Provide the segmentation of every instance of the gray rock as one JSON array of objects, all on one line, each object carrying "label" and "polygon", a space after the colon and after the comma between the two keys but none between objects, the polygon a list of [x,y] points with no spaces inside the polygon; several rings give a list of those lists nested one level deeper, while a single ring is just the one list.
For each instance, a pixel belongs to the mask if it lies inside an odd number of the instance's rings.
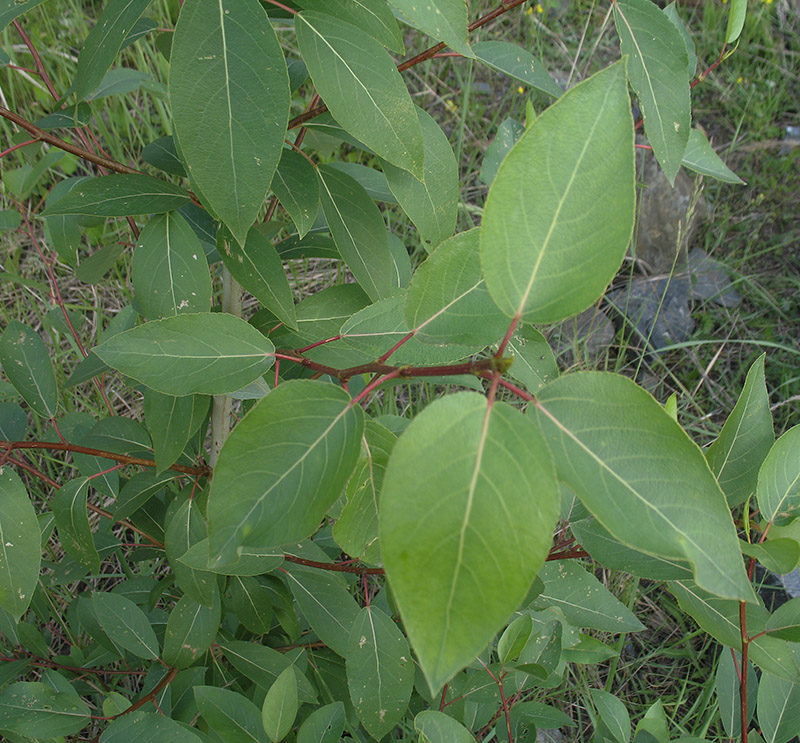
[{"label": "gray rock", "polygon": [[725,307],[737,307],[741,302],[741,296],[733,287],[724,265],[712,258],[700,248],[693,248],[688,255],[688,269],[691,280],[691,294],[694,299],[711,300]]},{"label": "gray rock", "polygon": [[603,310],[593,306],[573,318],[563,321],[555,337],[551,339],[557,357],[562,357],[564,362],[568,365],[574,362],[576,354],[589,360],[596,361],[614,343],[615,329],[608,315]]},{"label": "gray rock", "polygon": [[782,583],[787,594],[790,598],[795,598],[800,597],[800,571],[796,567],[793,571],[785,575],[779,576]]},{"label": "gray rock", "polygon": [[694,328],[689,306],[690,283],[688,278],[679,277],[652,279],[637,277],[632,280],[628,286],[610,293],[606,298],[610,305],[631,323],[642,340],[653,350],[658,350],[666,346],[688,340]]},{"label": "gray rock", "polygon": [[[681,170],[677,175],[674,187],[670,185],[654,157],[650,155],[646,157],[642,172],[642,179],[646,187],[639,190],[638,223],[636,238],[635,257],[644,267],[649,275],[669,273],[673,266],[680,268],[686,265],[688,247],[696,232],[698,225],[708,216],[708,207],[700,194],[695,193],[694,181]],[[676,249],[679,253],[676,260]]]}]

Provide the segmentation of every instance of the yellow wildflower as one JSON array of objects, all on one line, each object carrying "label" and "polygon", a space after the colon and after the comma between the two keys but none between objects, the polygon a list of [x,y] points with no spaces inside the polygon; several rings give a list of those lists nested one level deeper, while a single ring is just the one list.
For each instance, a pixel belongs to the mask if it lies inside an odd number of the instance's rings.
[{"label": "yellow wildflower", "polygon": [[741,84],[743,81],[743,77],[741,76],[739,76],[736,81],[737,84]]},{"label": "yellow wildflower", "polygon": [[538,14],[542,14],[544,10],[542,5],[538,3],[537,3],[536,7],[536,11]]},{"label": "yellow wildflower", "polygon": [[523,94],[524,92],[524,88],[521,84],[520,86],[518,86],[517,90],[519,94]]}]

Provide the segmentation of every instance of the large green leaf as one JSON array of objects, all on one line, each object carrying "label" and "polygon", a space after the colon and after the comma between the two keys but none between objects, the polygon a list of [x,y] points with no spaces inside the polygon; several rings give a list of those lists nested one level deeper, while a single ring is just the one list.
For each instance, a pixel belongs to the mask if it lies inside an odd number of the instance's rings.
[{"label": "large green leaf", "polygon": [[184,592],[188,596],[204,606],[212,607],[217,594],[216,577],[210,572],[203,569],[194,569],[184,564],[181,559],[192,546],[206,539],[205,521],[198,507],[196,498],[186,498],[167,520],[164,536],[165,551],[177,584]]},{"label": "large green leaf", "polygon": [[151,0],[108,0],[100,17],[86,39],[78,59],[75,82],[75,89],[78,100],[84,99],[100,84],[129,33]]},{"label": "large green leaf", "polygon": [[208,511],[211,564],[221,565],[236,562],[239,548],[246,545],[275,546],[306,538],[317,529],[324,514],[339,496],[357,461],[363,429],[363,416],[359,406],[351,406],[347,393],[334,385],[311,381],[294,381],[281,384],[262,399],[237,426],[225,442],[217,463],[208,504]]},{"label": "large green leaf", "polygon": [[474,56],[468,40],[468,8],[466,0],[390,0],[391,4],[400,10],[404,17],[417,27],[434,38],[445,43],[458,53],[470,57]]},{"label": "large green leaf", "polygon": [[361,29],[333,16],[311,11],[305,11],[294,17],[298,44],[315,86],[338,123],[382,158],[422,178],[424,153],[422,129],[411,97],[392,59],[380,43],[365,35]]},{"label": "large green leaf", "polygon": [[732,518],[723,495],[699,448],[649,394],[626,378],[609,373],[587,372],[564,375],[540,390],[534,414],[549,443],[560,478],[579,496],[584,505],[618,541],[644,553],[691,563],[698,583],[706,590],[732,599],[755,600],[744,567]]},{"label": "large green leaf", "polygon": [[143,174],[115,174],[93,178],[83,181],[52,205],[47,207],[41,216],[60,215],[78,215],[104,217],[119,217],[168,212],[190,203],[189,194],[179,187],[167,182]]},{"label": "large green leaf", "polygon": [[376,607],[368,606],[362,608],[352,627],[347,656],[347,674],[350,696],[360,721],[369,734],[376,740],[380,740],[398,724],[406,712],[414,683],[414,667],[407,640],[390,617]]},{"label": "large green leaf", "polygon": [[46,418],[51,418],[56,414],[58,391],[53,370],[46,347],[40,335],[29,327],[15,320],[10,320],[0,339],[0,363],[5,374],[9,381],[34,412]]},{"label": "large green leaf", "polygon": [[[677,598],[681,609],[692,617],[704,631],[726,646],[736,649],[741,649],[740,612],[740,603],[734,600],[721,598],[709,594],[690,581],[669,583],[669,589]],[[790,643],[763,633],[770,613],[762,606],[749,602],[746,606],[746,620],[747,632],[753,640],[749,643],[750,659],[764,670],[794,683],[800,683],[800,646],[796,643]]]},{"label": "large green leaf", "polygon": [[293,658],[288,654],[282,653],[266,646],[250,642],[236,641],[231,641],[221,647],[227,659],[235,669],[264,689],[268,689],[286,668],[294,666],[295,674],[298,684],[298,696],[300,702],[316,702],[316,694],[308,680],[300,671],[296,664],[297,657]]},{"label": "large green leaf", "polygon": [[220,250],[224,262],[231,274],[241,286],[256,297],[265,309],[270,311],[286,325],[293,329],[297,328],[293,295],[281,260],[271,241],[255,228],[251,228],[244,244],[226,242],[224,250]]},{"label": "large green leaf", "polygon": [[52,508],[62,545],[67,554],[93,572],[99,572],[101,562],[88,519],[87,502],[89,483],[87,476],[69,481],[57,491],[52,502]]},{"label": "large green leaf", "polygon": [[6,465],[0,469],[0,609],[9,613],[16,622],[28,608],[38,581],[41,560],[40,533],[35,511],[23,483],[10,466]]},{"label": "large green leaf", "polygon": [[730,8],[725,40],[727,44],[732,44],[738,39],[742,31],[747,11],[747,4],[746,0],[732,0]]},{"label": "large green leaf", "polygon": [[258,0],[241,0],[227,5],[220,0],[192,0],[184,4],[175,30],[170,61],[170,97],[176,138],[192,179],[202,193],[212,211],[229,229],[238,242],[242,244],[264,201],[281,154],[289,113],[289,84],[286,63],[272,24]]},{"label": "large green leaf", "polygon": [[631,85],[638,96],[646,133],[657,159],[670,183],[673,184],[686,148],[691,125],[691,113],[688,58],[686,45],[678,29],[659,7],[649,0],[619,0],[612,5],[622,53],[628,55],[628,75]]},{"label": "large green leaf", "polygon": [[797,517],[800,507],[800,424],[790,429],[777,440],[769,451],[758,473],[757,498],[762,518],[769,522],[785,523]]},{"label": "large green leaf", "polygon": [[476,228],[452,237],[440,245],[415,272],[410,283],[404,308],[404,315],[409,327],[417,330],[415,337],[424,342],[434,344],[451,343],[485,345],[501,341],[510,321],[495,305],[488,293],[481,273],[479,249],[480,230]]},{"label": "large green leaf", "polygon": [[561,96],[563,92],[561,88],[546,71],[541,61],[536,59],[529,51],[515,44],[504,41],[494,40],[475,43],[472,48],[476,56],[487,65],[535,88],[557,98]]},{"label": "large green leaf", "polygon": [[416,716],[414,722],[415,729],[420,733],[422,743],[474,743],[475,739],[469,731],[458,721],[442,712],[431,710],[425,710]]},{"label": "large green leaf", "polygon": [[341,700],[319,708],[310,714],[299,728],[297,738],[297,743],[339,743],[345,724],[345,709]]},{"label": "large green leaf", "polygon": [[618,743],[629,743],[631,732],[630,716],[626,707],[617,697],[603,690],[590,688],[589,693],[596,708],[601,721]]},{"label": "large green leaf", "polygon": [[[395,445],[385,476],[380,505],[380,532],[383,561],[396,603],[432,694],[486,646],[523,600],[548,552],[558,511],[558,494],[547,446],[526,417],[503,402],[489,406],[481,394],[461,393],[436,400],[414,419]],[[420,575],[425,575],[426,590],[420,592]]]},{"label": "large green leaf", "polygon": [[150,322],[119,334],[94,349],[95,353],[109,366],[157,391],[170,395],[179,396],[193,394],[223,394],[235,391],[263,375],[273,363],[274,346],[269,340],[242,319],[223,313],[192,313]]},{"label": "large green leaf", "polygon": [[171,611],[166,627],[164,638],[163,661],[174,668],[185,668],[190,666],[207,651],[214,639],[219,628],[221,616],[221,608],[219,600],[215,600],[212,607],[204,606],[188,596],[183,596]]},{"label": "large green leaf", "polygon": [[765,671],[759,680],[757,707],[759,725],[761,729],[765,743],[786,743],[800,731],[800,685],[775,676]]},{"label": "large green leaf", "polygon": [[558,608],[573,627],[588,628],[611,632],[622,632],[639,631],[645,628],[631,611],[617,599],[594,577],[575,562],[561,560],[546,563],[538,575],[544,583],[544,588],[534,602],[533,608],[544,609],[552,606]]},{"label": "large green leaf", "polygon": [[267,743],[268,739],[261,722],[261,712],[247,697],[228,689],[211,686],[197,686],[193,690],[199,712],[212,730],[227,743]]},{"label": "large green leaf", "polygon": [[387,162],[381,162],[391,192],[417,228],[427,250],[431,250],[454,233],[456,224],[459,196],[458,168],[452,148],[446,136],[434,119],[424,110],[416,108],[422,129],[424,145],[424,172],[421,180],[405,170],[398,168]]},{"label": "large green leaf", "polygon": [[264,635],[269,633],[272,626],[273,612],[270,591],[253,577],[243,576],[232,576],[229,583],[230,606],[243,626],[255,635]]},{"label": "large green leaf", "polygon": [[206,258],[199,239],[183,217],[177,212],[154,216],[142,231],[134,252],[131,270],[131,276],[140,313],[151,319],[155,319],[191,312],[207,312],[211,306],[212,287]]},{"label": "large green leaf", "polygon": [[131,600],[117,593],[103,592],[95,592],[92,596],[93,609],[104,632],[117,644],[140,658],[153,660],[159,657],[159,644],[151,624],[144,612]]},{"label": "large green leaf", "polygon": [[768,396],[765,384],[764,367],[765,354],[762,354],[753,364],[748,372],[740,397],[724,425],[717,439],[706,452],[706,457],[725,494],[731,507],[737,506],[756,491],[759,468],[774,442],[774,434]]},{"label": "large green leaf", "polygon": [[272,189],[282,205],[293,221],[301,239],[313,225],[317,217],[319,206],[319,185],[313,164],[304,156],[286,147],[282,152],[281,158],[271,184]]},{"label": "large green leaf", "polygon": [[402,54],[404,50],[403,36],[392,12],[384,0],[301,0],[297,3],[301,8],[320,12],[334,16],[357,27],[396,53]]},{"label": "large green leaf", "polygon": [[17,682],[5,687],[0,693],[0,728],[28,739],[51,739],[80,732],[89,721],[89,710],[85,703],[73,692],[57,691],[47,684],[40,682]]},{"label": "large green leaf", "polygon": [[581,312],[600,296],[620,265],[632,233],[635,201],[633,143],[633,124],[623,62],[616,63],[573,88],[535,120],[502,162],[488,195],[481,230],[481,259],[487,287],[498,307],[509,316],[532,322],[554,322]]},{"label": "large green leaf", "polygon": [[346,657],[349,651],[349,640],[354,623],[359,614],[358,604],[346,588],[332,576],[328,575],[324,571],[310,570],[299,568],[287,573],[287,579],[294,598],[312,629],[325,644],[342,657]]}]

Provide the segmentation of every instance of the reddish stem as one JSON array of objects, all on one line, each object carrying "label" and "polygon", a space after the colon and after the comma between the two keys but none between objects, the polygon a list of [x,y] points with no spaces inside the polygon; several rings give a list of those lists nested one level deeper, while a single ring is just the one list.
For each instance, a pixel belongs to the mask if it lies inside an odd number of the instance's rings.
[{"label": "reddish stem", "polygon": [[284,554],[285,561],[306,566],[330,571],[352,573],[362,575],[382,575],[386,573],[383,568],[366,568],[348,564],[336,563],[327,563],[305,559],[288,554]]}]

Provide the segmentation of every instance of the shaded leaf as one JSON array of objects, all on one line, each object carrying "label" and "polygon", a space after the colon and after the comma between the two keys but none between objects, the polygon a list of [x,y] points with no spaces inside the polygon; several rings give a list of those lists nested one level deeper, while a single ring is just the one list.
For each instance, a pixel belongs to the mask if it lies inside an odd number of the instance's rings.
[{"label": "shaded leaf", "polygon": [[757,489],[756,494],[762,518],[769,523],[785,524],[797,517],[800,506],[800,424],[788,430],[773,444],[762,464],[758,474]]},{"label": "shaded leaf", "polygon": [[177,461],[192,436],[196,433],[208,414],[210,400],[207,396],[189,395],[179,397],[168,395],[148,389],[144,395],[144,415],[152,440],[155,457],[157,474],[164,471]]},{"label": "shaded leaf", "polygon": [[202,743],[202,739],[191,729],[184,726],[162,714],[137,711],[122,716],[112,722],[102,735],[99,743],[129,743],[134,740],[138,743],[162,743],[167,740],[171,743]]},{"label": "shaded leaf", "polygon": [[525,131],[525,127],[511,117],[504,119],[498,128],[495,137],[489,145],[484,155],[479,176],[481,181],[487,186],[491,185],[503,160]]},{"label": "shaded leaf", "polygon": [[87,502],[89,478],[83,477],[70,481],[56,491],[52,503],[52,509],[58,529],[61,544],[68,555],[95,573],[99,571],[101,563],[88,518]]},{"label": "shaded leaf", "polygon": [[454,51],[464,56],[470,57],[474,56],[469,44],[468,35],[468,26],[467,3],[463,0],[390,0],[391,4],[398,8],[406,19],[427,34],[451,47]]},{"label": "shaded leaf", "polygon": [[0,339],[0,363],[7,378],[21,396],[34,412],[43,417],[52,418],[56,414],[58,391],[54,373],[46,347],[40,335],[29,327],[15,320],[10,320]]},{"label": "shaded leaf", "polygon": [[423,743],[474,743],[475,739],[469,731],[460,723],[453,718],[441,712],[430,710],[426,710],[416,715],[414,722],[415,729],[420,735]]},{"label": "shaded leaf", "polygon": [[175,668],[185,668],[191,665],[208,650],[216,635],[221,619],[221,609],[219,599],[215,599],[213,607],[204,606],[188,596],[183,596],[171,611],[165,631],[163,657],[164,662]]},{"label": "shaded leaf", "polygon": [[338,701],[319,708],[310,714],[299,728],[297,738],[297,743],[339,743],[345,724],[345,710],[342,702]]},{"label": "shaded leaf", "polygon": [[211,729],[227,743],[265,743],[268,739],[261,722],[261,712],[247,697],[228,689],[211,686],[197,686],[192,690],[199,711]]},{"label": "shaded leaf", "polygon": [[404,53],[404,44],[403,37],[393,14],[384,0],[301,0],[298,4],[301,8],[322,12],[339,18],[357,27],[378,41],[384,46],[399,54]]},{"label": "shaded leaf", "polygon": [[541,61],[536,59],[529,51],[515,44],[504,41],[486,41],[473,44],[472,49],[476,57],[489,66],[511,77],[557,98],[563,94],[563,90],[546,71]]},{"label": "shaded leaf", "polygon": [[262,724],[269,738],[275,743],[283,739],[292,728],[298,709],[298,701],[297,684],[293,668],[286,668],[278,677],[267,693],[262,708]]},{"label": "shaded leaf", "polygon": [[159,644],[149,620],[139,607],[129,599],[117,593],[95,592],[92,596],[92,605],[98,621],[104,631],[115,643],[139,657],[152,660],[159,656]]},{"label": "shaded leaf", "polygon": [[690,133],[686,148],[681,162],[686,168],[703,175],[708,175],[724,182],[745,185],[743,180],[728,168],[712,147],[705,135],[699,129],[692,129]]},{"label": "shaded leaf", "polygon": [[183,163],[177,153],[173,136],[163,136],[147,144],[143,149],[141,155],[143,160],[163,171],[175,175],[185,177],[186,173]]},{"label": "shaded leaf", "polygon": [[79,732],[89,721],[89,710],[85,703],[73,693],[59,692],[43,682],[16,682],[0,690],[0,722],[2,729],[31,738],[54,738]]},{"label": "shaded leaf", "polygon": [[319,186],[314,167],[306,157],[288,148],[284,148],[276,171],[272,181],[271,187],[283,207],[290,216],[296,227],[300,238],[305,236],[316,220],[319,208]]},{"label": "shaded leaf", "polygon": [[507,372],[514,378],[521,382],[531,393],[535,393],[546,384],[558,376],[559,370],[553,351],[542,333],[530,325],[522,325],[512,336],[507,344],[508,354],[515,359]]}]

